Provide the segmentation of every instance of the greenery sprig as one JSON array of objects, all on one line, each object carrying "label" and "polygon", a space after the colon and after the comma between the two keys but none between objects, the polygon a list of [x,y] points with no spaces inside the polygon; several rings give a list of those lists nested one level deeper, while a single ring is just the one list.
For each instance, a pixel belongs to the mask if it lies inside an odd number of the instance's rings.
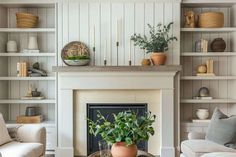
[{"label": "greenery sprig", "polygon": [[155,122],[156,116],[151,114],[151,112],[146,113],[145,116],[143,116],[137,117],[137,114],[129,110],[130,111],[126,111],[118,113],[117,115],[113,114],[114,119],[114,123],[107,120],[99,111],[97,115],[97,119],[95,122],[89,119],[88,120],[89,129],[89,133],[95,135],[93,136],[101,135],[102,138],[108,143],[112,144],[118,142],[125,142],[127,146],[128,145],[136,144],[140,141],[144,141],[143,140],[147,141],[151,135],[154,135],[154,129],[151,125]]},{"label": "greenery sprig", "polygon": [[172,41],[176,40],[177,42],[177,38],[176,37],[172,35],[170,37],[169,32],[170,31],[172,24],[173,26],[173,22],[172,22],[167,25],[167,26],[160,23],[155,27],[156,26],[150,26],[152,25],[148,24],[149,30],[150,28],[149,34],[150,32],[150,36],[149,40],[145,34],[143,37],[139,34],[133,34],[135,35],[131,36],[131,40],[133,40],[135,46],[139,46],[141,49],[145,49],[147,53],[154,52],[158,53],[159,52],[164,52],[168,50],[168,44]]}]

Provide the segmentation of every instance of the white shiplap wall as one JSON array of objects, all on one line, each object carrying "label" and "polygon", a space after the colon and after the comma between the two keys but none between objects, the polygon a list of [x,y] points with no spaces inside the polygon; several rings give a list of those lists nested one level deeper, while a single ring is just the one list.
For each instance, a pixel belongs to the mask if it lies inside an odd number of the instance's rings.
[{"label": "white shiplap wall", "polygon": [[[125,1],[121,0],[111,1],[105,1],[93,0],[85,1],[75,0],[73,1],[63,1],[58,4],[58,26],[60,26],[58,32],[58,46],[59,51],[68,43],[73,40],[84,42],[92,50],[93,43],[92,36],[93,32],[92,29],[95,24],[96,36],[96,51],[95,56],[91,53],[92,58],[91,65],[93,65],[95,58],[95,65],[103,65],[105,40],[108,39],[108,44],[107,65],[117,65],[116,44],[115,46],[116,38],[116,28],[117,18],[121,21],[122,26],[121,31],[118,61],[118,65],[128,65],[129,44],[130,38],[134,33],[147,34],[148,33],[147,24],[156,25],[160,22],[166,24],[173,21],[175,23],[171,33],[179,38],[180,22],[180,2],[165,1],[149,1],[141,0],[137,1],[129,0]],[[167,64],[179,64],[179,41],[170,44],[169,52],[167,52],[168,56]],[[133,65],[140,65],[143,58],[148,58],[150,54],[146,54],[137,47],[132,46],[132,53],[131,57]],[[58,60],[59,65],[63,65],[60,56]]]}]

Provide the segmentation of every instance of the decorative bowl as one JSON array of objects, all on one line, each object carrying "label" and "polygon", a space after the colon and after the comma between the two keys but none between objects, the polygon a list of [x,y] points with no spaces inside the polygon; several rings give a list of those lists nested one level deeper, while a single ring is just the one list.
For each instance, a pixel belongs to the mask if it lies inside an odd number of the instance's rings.
[{"label": "decorative bowl", "polygon": [[199,119],[204,120],[208,118],[209,116],[209,110],[207,109],[197,109],[196,114]]},{"label": "decorative bowl", "polygon": [[73,41],[64,46],[64,47],[61,52],[61,57],[63,61],[66,65],[73,66],[79,66],[88,65],[90,60],[90,53],[88,48],[84,43],[77,41]]},{"label": "decorative bowl", "polygon": [[84,66],[89,64],[90,60],[88,59],[85,59],[81,60],[64,60],[65,64],[72,66]]}]

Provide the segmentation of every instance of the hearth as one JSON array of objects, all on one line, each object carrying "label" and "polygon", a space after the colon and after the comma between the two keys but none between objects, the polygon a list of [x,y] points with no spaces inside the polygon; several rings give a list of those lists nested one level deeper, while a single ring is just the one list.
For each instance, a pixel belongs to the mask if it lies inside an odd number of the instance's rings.
[{"label": "hearth", "polygon": [[[113,121],[113,118],[112,113],[114,113],[116,114],[122,111],[131,110],[135,112],[139,116],[140,116],[144,115],[147,111],[147,104],[145,103],[114,103],[88,103],[87,106],[87,117],[92,120],[95,121],[97,118],[97,111],[100,111],[102,115],[103,115],[108,118],[109,121]],[[87,153],[88,155],[99,150],[98,143],[98,141],[102,140],[100,136],[99,137],[95,137],[87,132]],[[138,149],[146,151],[148,150],[148,143],[144,141],[141,142],[137,144],[138,148]]]}]

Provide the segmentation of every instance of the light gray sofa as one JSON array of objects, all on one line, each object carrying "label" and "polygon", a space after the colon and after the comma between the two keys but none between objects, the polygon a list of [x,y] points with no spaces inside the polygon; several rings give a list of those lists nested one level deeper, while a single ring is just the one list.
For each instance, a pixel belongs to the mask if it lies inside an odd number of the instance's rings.
[{"label": "light gray sofa", "polygon": [[2,157],[44,157],[45,155],[46,135],[46,130],[44,127],[37,125],[32,125],[34,124],[30,125],[12,126],[7,126],[9,131],[15,128],[17,128],[15,132],[15,137],[16,137],[18,141],[16,141],[14,140],[5,144],[0,146],[0,152]]},{"label": "light gray sofa", "polygon": [[191,132],[190,134],[189,132],[188,139],[190,140],[183,141],[181,144],[181,150],[182,152],[181,157],[236,157],[236,150],[234,149],[223,146],[208,140],[205,140],[205,133],[203,133]]}]

